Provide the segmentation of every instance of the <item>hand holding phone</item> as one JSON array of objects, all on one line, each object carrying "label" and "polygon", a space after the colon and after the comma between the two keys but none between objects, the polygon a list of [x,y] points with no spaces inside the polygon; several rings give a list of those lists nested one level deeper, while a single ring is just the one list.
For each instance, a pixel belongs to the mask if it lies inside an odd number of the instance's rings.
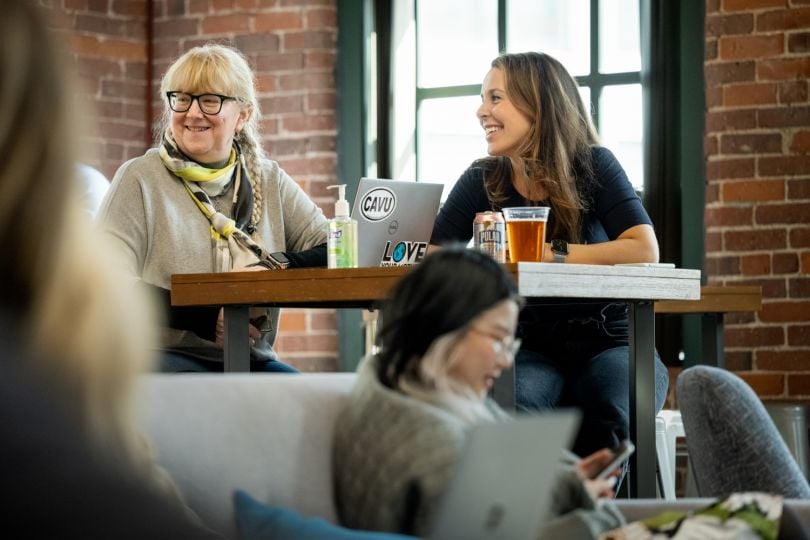
[{"label": "hand holding phone", "polygon": [[605,479],[635,451],[635,445],[629,440],[624,440],[617,446],[611,450],[614,457],[593,479],[600,480]]}]

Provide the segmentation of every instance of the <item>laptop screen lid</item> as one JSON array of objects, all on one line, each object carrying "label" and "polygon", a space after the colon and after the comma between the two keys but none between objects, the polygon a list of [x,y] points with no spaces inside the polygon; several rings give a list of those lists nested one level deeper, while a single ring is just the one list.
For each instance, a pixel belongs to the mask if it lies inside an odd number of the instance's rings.
[{"label": "laptop screen lid", "polygon": [[581,417],[580,411],[563,409],[534,416],[522,416],[510,421],[482,424],[473,428],[455,472],[442,499],[428,539],[432,540],[447,539],[492,540],[535,539],[551,507],[552,486],[561,468],[562,449],[570,447]]},{"label": "laptop screen lid", "polygon": [[382,179],[361,178],[350,216],[358,222],[358,266],[364,267],[415,265],[425,256],[439,206],[443,184]]}]

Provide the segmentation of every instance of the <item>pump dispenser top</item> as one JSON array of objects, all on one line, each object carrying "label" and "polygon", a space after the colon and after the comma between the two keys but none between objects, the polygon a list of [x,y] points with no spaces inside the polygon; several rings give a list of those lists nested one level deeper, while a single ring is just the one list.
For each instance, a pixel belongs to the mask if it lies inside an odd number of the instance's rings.
[{"label": "pump dispenser top", "polygon": [[345,184],[327,186],[328,189],[338,189],[339,196],[335,206],[335,217],[328,221],[327,240],[327,264],[329,268],[354,268],[358,266],[358,250],[357,221],[350,217],[348,203],[345,197]]},{"label": "pump dispenser top", "polygon": [[349,217],[349,206],[347,201],[345,197],[345,184],[341,184],[339,185],[331,185],[326,188],[329,189],[338,189],[338,200],[335,204],[335,217]]}]

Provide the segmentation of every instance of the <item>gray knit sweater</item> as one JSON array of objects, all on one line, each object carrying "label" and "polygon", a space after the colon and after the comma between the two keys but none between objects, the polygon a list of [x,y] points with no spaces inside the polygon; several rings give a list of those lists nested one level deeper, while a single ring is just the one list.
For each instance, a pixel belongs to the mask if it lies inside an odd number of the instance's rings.
[{"label": "gray knit sweater", "polygon": [[[145,155],[128,161],[118,169],[97,218],[112,240],[112,245],[127,274],[156,286],[169,289],[171,275],[177,273],[207,273],[216,271],[209,222],[192,200],[181,181],[166,169],[156,149],[150,149]],[[326,241],[326,220],[322,212],[296,183],[275,161],[265,160],[262,182],[262,215],[253,238],[270,251],[303,251]],[[222,360],[222,349],[190,332],[166,329],[163,338],[164,347],[211,360]],[[233,191],[232,187],[212,201],[219,211],[230,217]],[[278,309],[267,309],[273,328],[263,336],[271,356],[278,323]]]},{"label": "gray knit sweater", "polygon": [[[473,424],[462,419],[450,410],[413,398],[382,385],[377,376],[375,358],[366,358],[358,369],[358,377],[348,405],[339,415],[335,428],[333,459],[338,514],[343,524],[352,528],[396,532],[421,536],[427,535],[441,496],[444,492]],[[619,513],[609,505],[597,506],[584,489],[582,482],[573,474],[560,475],[554,488],[552,515],[560,517],[550,519],[538,538],[592,539],[600,533],[620,526],[623,521]]]}]

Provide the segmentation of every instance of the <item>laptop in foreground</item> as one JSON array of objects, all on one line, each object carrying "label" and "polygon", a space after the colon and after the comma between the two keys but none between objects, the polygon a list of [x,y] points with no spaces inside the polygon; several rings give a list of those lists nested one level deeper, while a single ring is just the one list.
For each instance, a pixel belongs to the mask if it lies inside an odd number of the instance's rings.
[{"label": "laptop in foreground", "polygon": [[436,519],[428,538],[432,540],[515,540],[536,538],[551,506],[552,487],[561,467],[560,462],[563,448],[569,448],[580,422],[581,414],[575,410],[558,410],[536,416],[523,416],[510,421],[479,425],[472,431],[460,461],[440,504]]},{"label": "laptop in foreground", "polygon": [[363,267],[415,265],[425,256],[440,202],[443,185],[432,183],[361,178],[350,216],[358,222],[358,266]]}]

